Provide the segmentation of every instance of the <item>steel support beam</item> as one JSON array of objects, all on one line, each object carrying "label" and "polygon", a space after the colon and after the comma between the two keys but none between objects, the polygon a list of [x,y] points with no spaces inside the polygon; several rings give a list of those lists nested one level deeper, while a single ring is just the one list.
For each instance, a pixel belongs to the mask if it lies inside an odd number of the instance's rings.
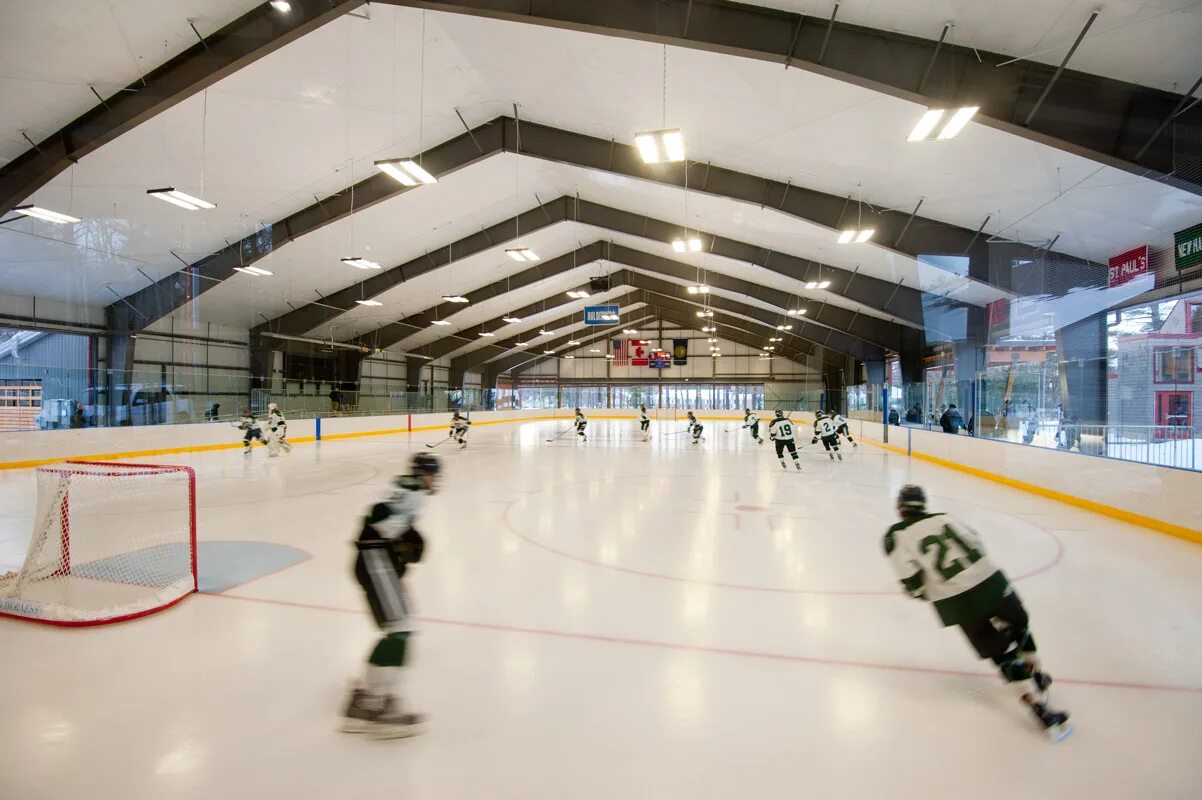
[{"label": "steel support beam", "polygon": [[263,3],[109,97],[0,169],[0,218],[71,165],[98,148],[242,68],[313,31],[362,4],[363,0],[291,0],[291,12],[282,15]]},{"label": "steel support beam", "polygon": [[[1067,69],[1043,102],[1044,110],[1028,128],[1022,124],[1038,100],[1039,90],[1052,82],[1056,67],[944,42],[940,50],[940,66],[923,82],[936,41],[928,39],[726,0],[558,0],[549,3],[526,0],[380,0],[391,5],[416,7],[659,43],[771,62],[806,70],[928,106],[960,106],[968,99],[982,107],[976,120],[1013,134],[1136,174],[1167,181],[1191,193],[1202,194],[1198,179],[1174,176],[1172,142],[1160,141],[1141,155],[1140,148],[1181,99],[1178,94]],[[688,15],[688,37],[681,35]],[[912,90],[923,83],[923,94]]]}]

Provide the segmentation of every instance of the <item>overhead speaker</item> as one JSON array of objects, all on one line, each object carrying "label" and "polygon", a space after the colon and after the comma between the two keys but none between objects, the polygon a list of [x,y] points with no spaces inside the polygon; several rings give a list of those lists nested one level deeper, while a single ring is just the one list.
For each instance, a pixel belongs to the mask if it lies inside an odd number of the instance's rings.
[{"label": "overhead speaker", "polygon": [[611,280],[607,277],[596,277],[590,279],[589,283],[590,289],[594,292],[604,292],[610,290],[611,286]]}]

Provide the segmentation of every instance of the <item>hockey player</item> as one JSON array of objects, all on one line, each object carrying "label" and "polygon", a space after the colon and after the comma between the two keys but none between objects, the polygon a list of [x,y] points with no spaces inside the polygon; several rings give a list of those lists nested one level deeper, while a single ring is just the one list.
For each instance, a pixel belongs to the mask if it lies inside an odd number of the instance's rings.
[{"label": "hockey player", "polygon": [[774,417],[768,425],[769,438],[774,442],[776,453],[783,469],[787,470],[787,464],[784,457],[784,451],[788,449],[796,469],[800,471],[801,467],[795,442],[793,425],[792,421],[786,418],[781,410],[777,409]]},{"label": "hockey player", "polygon": [[397,738],[416,734],[425,717],[402,711],[398,685],[407,660],[408,638],[413,629],[410,606],[402,579],[410,566],[421,561],[425,541],[414,525],[427,495],[436,492],[440,463],[432,453],[418,453],[413,456],[411,474],[396,477],[394,490],[386,500],[372,506],[355,543],[357,553],[354,565],[354,575],[364,593],[374,619],[382,635],[368,657],[362,681],[352,689],[344,714],[343,731],[356,733],[367,732],[379,738]]},{"label": "hockey player", "polygon": [[644,442],[649,441],[649,430],[650,420],[647,411],[646,406],[641,404],[639,408],[640,414],[639,421],[640,431]]},{"label": "hockey player", "polygon": [[581,441],[587,442],[586,428],[587,424],[587,420],[579,407],[575,408],[575,420],[574,424],[577,434]]},{"label": "hockey player", "polygon": [[252,412],[248,409],[244,409],[241,420],[235,424],[235,427],[245,432],[243,439],[244,448],[243,454],[251,454],[251,441],[256,439],[261,443],[266,444],[261,429],[261,423],[255,419]]},{"label": "hockey player", "polygon": [[839,436],[834,421],[820,410],[815,413],[815,420],[813,424],[814,432],[811,444],[817,444],[820,438],[830,458],[833,462],[837,456],[838,460],[842,461],[842,455],[839,451]]},{"label": "hockey player", "polygon": [[292,447],[286,438],[287,423],[284,416],[276,403],[269,403],[267,423],[273,439],[269,445],[269,455],[278,456],[279,449],[283,448],[285,452],[291,452]]},{"label": "hockey player", "polygon": [[466,437],[471,422],[457,411],[455,411],[450,422],[450,430],[449,437],[458,443],[461,450],[467,448]]},{"label": "hockey player", "polygon": [[742,427],[750,430],[752,438],[762,445],[763,441],[759,434],[759,430],[760,420],[757,415],[753,414],[750,409],[745,409],[745,414],[744,423]]},{"label": "hockey player", "polygon": [[842,415],[837,412],[831,412],[827,414],[829,418],[835,426],[837,434],[842,435],[852,444],[853,448],[858,448],[858,445],[851,436],[848,421]]},{"label": "hockey player", "polygon": [[703,427],[698,421],[693,411],[687,411],[688,430],[692,433],[692,443],[696,444],[704,440],[703,434]]},{"label": "hockey player", "polygon": [[901,521],[889,528],[884,537],[884,550],[905,590],[915,598],[932,602],[944,626],[959,626],[981,658],[993,660],[1005,680],[1046,730],[1058,740],[1072,732],[1068,712],[1048,709],[1048,689],[1053,679],[1042,670],[1026,611],[1006,576],[986,557],[979,534],[949,514],[927,512],[925,490],[913,484],[901,488],[896,504]]}]

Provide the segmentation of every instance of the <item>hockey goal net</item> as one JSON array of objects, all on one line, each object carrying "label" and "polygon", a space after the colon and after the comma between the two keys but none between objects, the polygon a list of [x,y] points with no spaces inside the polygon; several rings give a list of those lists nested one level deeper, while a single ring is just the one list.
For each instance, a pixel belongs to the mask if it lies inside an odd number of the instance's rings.
[{"label": "hockey goal net", "polygon": [[189,467],[70,461],[37,469],[37,504],[33,530],[21,570],[0,576],[0,614],[60,625],[95,625],[131,619],[166,608],[196,590],[195,475]]}]

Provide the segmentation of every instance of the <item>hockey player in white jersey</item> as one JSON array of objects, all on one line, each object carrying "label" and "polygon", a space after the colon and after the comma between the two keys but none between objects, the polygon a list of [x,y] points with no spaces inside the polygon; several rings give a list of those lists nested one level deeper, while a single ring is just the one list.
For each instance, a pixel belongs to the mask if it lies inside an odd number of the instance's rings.
[{"label": "hockey player in white jersey", "polygon": [[574,425],[579,439],[584,442],[587,442],[587,433],[586,435],[587,419],[579,407],[575,408],[575,409],[575,418]]},{"label": "hockey player in white jersey", "polygon": [[645,405],[640,405],[639,409],[640,413],[639,419],[639,423],[642,440],[645,442],[649,440],[649,430],[650,420]]},{"label": "hockey player in white jersey", "polygon": [[774,442],[776,453],[783,469],[787,470],[787,463],[783,453],[788,450],[793,461],[795,468],[800,471],[801,467],[794,437],[794,429],[792,421],[784,416],[784,412],[777,408],[774,418],[769,422],[768,429],[769,438]]},{"label": "hockey player in white jersey", "polygon": [[451,419],[449,437],[459,444],[460,450],[465,449],[467,445],[466,438],[471,422],[457,411],[454,411]]},{"label": "hockey player in white jersey", "polygon": [[752,413],[751,409],[745,409],[745,414],[744,423],[742,427],[750,430],[751,436],[756,442],[762,444],[763,440],[759,434],[759,430],[760,420],[758,416]]},{"label": "hockey player in white jersey", "polygon": [[440,467],[438,459],[431,453],[418,453],[413,458],[410,474],[397,477],[394,488],[386,500],[371,506],[355,544],[354,576],[362,589],[381,636],[368,657],[362,681],[352,689],[344,713],[344,732],[368,733],[378,738],[398,738],[417,734],[425,717],[402,710],[399,685],[408,657],[408,638],[413,629],[411,606],[402,580],[410,566],[421,561],[424,551],[424,539],[414,526],[427,496],[436,491]]},{"label": "hockey player in white jersey", "polygon": [[891,527],[884,536],[884,550],[904,589],[916,598],[932,602],[944,627],[959,626],[981,658],[993,660],[1002,676],[1045,729],[1057,740],[1071,732],[1068,712],[1049,710],[1047,692],[1053,680],[1041,668],[1025,608],[1004,574],[986,556],[980,537],[974,530],[949,514],[927,512],[925,491],[917,485],[903,486],[896,501],[901,521]]},{"label": "hockey player in white jersey", "polygon": [[835,423],[820,410],[815,413],[815,420],[813,424],[814,435],[810,444],[816,444],[821,440],[832,462],[837,457],[842,462],[842,455],[839,451],[839,437]]},{"label": "hockey player in white jersey", "polygon": [[239,429],[244,431],[243,443],[244,447],[243,454],[251,454],[251,442],[256,439],[263,444],[267,444],[266,440],[262,434],[261,423],[255,419],[252,412],[248,409],[244,409],[240,421],[233,424]]},{"label": "hockey player in white jersey", "polygon": [[837,412],[831,412],[827,415],[836,428],[836,433],[846,438],[848,442],[852,444],[853,448],[858,448],[858,443],[855,442],[851,435],[847,419]]},{"label": "hockey player in white jersey", "polygon": [[273,457],[278,455],[281,448],[286,452],[291,452],[293,446],[286,440],[287,424],[285,417],[279,409],[277,403],[268,403],[268,417],[267,422],[271,437],[268,445],[269,455]]},{"label": "hockey player in white jersey", "polygon": [[691,443],[696,444],[704,440],[703,434],[704,426],[699,423],[693,411],[688,411],[687,414],[688,429],[692,436]]}]

